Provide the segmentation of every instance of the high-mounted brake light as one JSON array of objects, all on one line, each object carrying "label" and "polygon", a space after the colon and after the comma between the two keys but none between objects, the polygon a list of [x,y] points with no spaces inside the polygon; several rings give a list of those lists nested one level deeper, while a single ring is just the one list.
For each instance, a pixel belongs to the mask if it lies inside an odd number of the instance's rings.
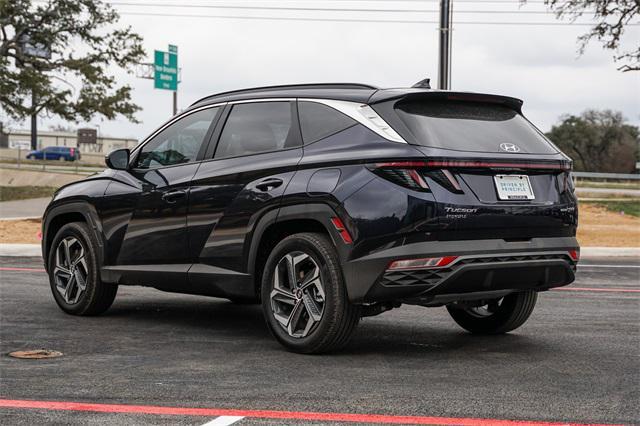
[{"label": "high-mounted brake light", "polygon": [[336,217],[331,217],[331,221],[335,228],[339,233],[342,239],[345,244],[350,244],[352,243],[352,239],[349,233],[346,229],[343,222],[342,222],[340,218]]},{"label": "high-mounted brake light", "polygon": [[393,261],[388,267],[387,270],[421,269],[441,268],[449,265],[455,261],[459,256],[444,256],[442,257],[431,258],[411,259]]}]

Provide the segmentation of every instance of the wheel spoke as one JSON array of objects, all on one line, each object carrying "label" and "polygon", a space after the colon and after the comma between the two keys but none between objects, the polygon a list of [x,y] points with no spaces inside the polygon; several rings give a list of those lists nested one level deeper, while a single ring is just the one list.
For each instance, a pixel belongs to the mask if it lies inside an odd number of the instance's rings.
[{"label": "wheel spoke", "polygon": [[288,319],[287,329],[290,335],[294,336],[298,324],[302,315],[305,310],[303,300],[298,300],[291,313]]},{"label": "wheel spoke", "polygon": [[286,291],[279,288],[274,287],[272,291],[270,296],[272,300],[285,303],[291,305],[295,305],[296,301],[296,297],[291,293]]},{"label": "wheel spoke", "polygon": [[66,302],[68,303],[72,303],[71,296],[73,290],[75,286],[75,277],[76,276],[72,275],[71,276],[65,287],[63,296]]},{"label": "wheel spoke", "polygon": [[86,279],[83,275],[83,274],[80,270],[76,269],[74,273],[75,280],[79,289],[79,292],[84,291],[86,287]]},{"label": "wheel spoke", "polygon": [[292,255],[288,255],[286,256],[285,257],[285,261],[287,273],[288,281],[288,287],[290,290],[294,290],[297,281],[295,273],[295,268],[294,259]]},{"label": "wheel spoke", "polygon": [[308,293],[304,294],[302,299],[304,303],[306,310],[311,318],[316,322],[320,320],[322,315],[322,310],[320,305],[316,302]]},{"label": "wheel spoke", "polygon": [[72,266],[71,265],[71,259],[70,250],[71,240],[69,239],[64,239],[63,241],[64,259],[64,264],[68,267]]}]

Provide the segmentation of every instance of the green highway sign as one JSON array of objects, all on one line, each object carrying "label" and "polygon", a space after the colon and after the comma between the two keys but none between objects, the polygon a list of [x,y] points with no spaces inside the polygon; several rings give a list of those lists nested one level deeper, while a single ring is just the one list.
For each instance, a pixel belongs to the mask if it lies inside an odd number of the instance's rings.
[{"label": "green highway sign", "polygon": [[177,46],[169,45],[169,52],[160,51],[156,50],[154,54],[154,88],[177,91],[178,79],[178,71]]}]

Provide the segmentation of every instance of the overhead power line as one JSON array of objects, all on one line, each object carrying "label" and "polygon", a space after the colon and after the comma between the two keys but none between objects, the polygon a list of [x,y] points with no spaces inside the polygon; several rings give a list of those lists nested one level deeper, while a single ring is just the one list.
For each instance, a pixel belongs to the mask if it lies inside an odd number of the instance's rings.
[{"label": "overhead power line", "polygon": [[[439,3],[441,0],[321,0],[315,0],[316,2],[329,3],[391,3],[397,5],[397,3]],[[523,4],[521,0],[456,0],[456,3],[492,4],[515,5],[521,5]],[[271,2],[286,3],[295,3],[299,4],[301,0],[247,0],[248,2],[257,3],[267,3]],[[545,4],[545,0],[527,0],[526,4]],[[222,3],[227,2],[230,0],[208,0],[207,3]]]},{"label": "overhead power line", "polygon": [[[430,20],[372,19],[334,18],[296,17],[256,16],[228,15],[177,14],[167,13],[140,12],[120,11],[121,15],[153,16],[166,17],[200,18],[223,19],[256,20],[298,21],[335,22],[353,22],[376,23],[433,24],[439,23],[435,20]],[[534,26],[592,26],[592,23],[560,22],[528,22],[506,21],[456,21],[454,25],[511,25]],[[638,26],[639,24],[627,24],[633,26]]]},{"label": "overhead power line", "polygon": [[[438,9],[397,9],[375,8],[356,8],[334,7],[302,7],[280,6],[240,6],[236,5],[196,4],[156,3],[111,2],[109,3],[114,6],[157,7],[172,8],[192,8],[215,9],[254,10],[304,11],[337,12],[379,12],[402,13],[439,13]],[[498,10],[456,10],[456,14],[530,14],[547,15],[554,13],[551,11],[536,11],[522,10],[518,11]]]}]

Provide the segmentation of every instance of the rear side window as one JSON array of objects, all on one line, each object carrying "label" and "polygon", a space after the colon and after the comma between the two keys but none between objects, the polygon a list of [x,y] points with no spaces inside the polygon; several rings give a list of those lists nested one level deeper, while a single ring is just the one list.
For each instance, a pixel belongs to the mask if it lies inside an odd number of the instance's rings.
[{"label": "rear side window", "polygon": [[286,101],[280,102],[263,102],[240,104],[234,105],[227,119],[216,149],[215,158],[226,158],[292,148],[300,145],[297,127],[293,125],[293,103]]},{"label": "rear side window", "polygon": [[302,135],[305,144],[309,144],[346,129],[356,124],[356,121],[336,110],[328,106],[314,102],[300,101],[298,105]]},{"label": "rear side window", "polygon": [[395,106],[395,110],[414,137],[415,143],[424,146],[464,151],[506,153],[555,154],[556,150],[526,119],[515,111],[503,105],[488,103],[433,100],[435,101],[416,101],[400,102]]}]

